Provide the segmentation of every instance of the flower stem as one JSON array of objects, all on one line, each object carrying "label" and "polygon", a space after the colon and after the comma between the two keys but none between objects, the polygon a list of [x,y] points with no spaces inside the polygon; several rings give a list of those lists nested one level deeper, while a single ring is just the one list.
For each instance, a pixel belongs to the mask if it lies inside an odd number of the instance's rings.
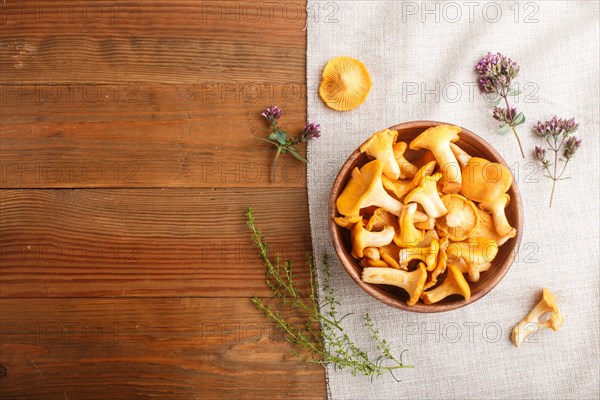
[{"label": "flower stem", "polygon": [[550,209],[552,206],[553,197],[554,193],[556,184],[556,179],[553,179],[552,189],[551,191],[549,207]]},{"label": "flower stem", "polygon": [[[525,157],[522,145],[519,137],[514,126],[513,127],[512,122],[510,125],[516,139],[518,143],[519,148],[523,159]],[[509,104],[507,98],[507,94],[503,93],[501,94],[505,102],[507,110],[509,110],[510,109]]]},{"label": "flower stem", "polygon": [[272,183],[274,183],[276,178],[276,170],[277,162],[282,150],[282,147],[278,146],[278,149],[272,165],[271,182]]},{"label": "flower stem", "polygon": [[[550,202],[549,206],[551,209],[552,205],[553,197],[555,190],[556,182],[561,179],[564,173],[569,160],[567,160],[564,164],[560,174],[556,175],[556,163],[555,166],[555,174],[553,178],[552,191],[551,189]],[[559,153],[555,151],[555,160],[557,159],[556,155]]]}]

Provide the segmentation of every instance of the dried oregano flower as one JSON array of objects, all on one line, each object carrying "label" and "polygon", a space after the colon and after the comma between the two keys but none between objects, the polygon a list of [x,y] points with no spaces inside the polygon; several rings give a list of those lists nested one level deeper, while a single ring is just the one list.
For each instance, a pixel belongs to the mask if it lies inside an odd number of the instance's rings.
[{"label": "dried oregano flower", "polygon": [[[549,120],[544,122],[538,121],[533,128],[534,134],[546,141],[547,149],[536,145],[533,153],[533,157],[542,167],[546,172],[545,176],[553,181],[550,199],[550,207],[552,207],[552,202],[557,180],[569,179],[563,175],[568,164],[582,144],[582,140],[572,135],[579,128],[579,124],[575,122],[574,118],[568,119],[558,118],[555,116]],[[551,159],[547,158],[547,151],[554,153]],[[562,168],[558,167],[562,161]],[[562,158],[560,155],[562,149]]]},{"label": "dried oregano flower", "polygon": [[[475,68],[479,78],[478,81],[480,92],[484,94],[491,94],[496,95],[495,105],[492,117],[501,123],[498,132],[503,133],[512,130],[518,143],[521,154],[525,157],[519,136],[516,131],[516,127],[524,123],[526,118],[522,112],[518,112],[516,108],[509,105],[508,96],[515,96],[520,93],[512,88],[513,81],[517,76],[520,69],[518,64],[500,53],[489,53],[481,59]],[[498,106],[503,101],[505,106]]]}]

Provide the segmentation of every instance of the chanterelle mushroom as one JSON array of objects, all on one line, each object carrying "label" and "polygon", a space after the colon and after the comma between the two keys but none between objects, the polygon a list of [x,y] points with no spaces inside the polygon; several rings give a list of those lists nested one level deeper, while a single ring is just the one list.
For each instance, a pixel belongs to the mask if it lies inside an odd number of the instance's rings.
[{"label": "chanterelle mushroom", "polygon": [[359,263],[360,266],[364,268],[374,267],[375,268],[390,268],[391,266],[385,261],[381,259],[377,260],[370,259],[365,257],[365,258],[361,259]]},{"label": "chanterelle mushroom", "polygon": [[338,225],[345,228],[350,229],[358,222],[362,221],[362,217],[360,215],[356,216],[352,216],[334,217],[334,222]]},{"label": "chanterelle mushroom", "polygon": [[451,265],[448,268],[448,275],[441,285],[429,291],[423,292],[421,296],[422,299],[425,304],[431,304],[436,303],[451,295],[456,294],[463,296],[465,300],[469,300],[471,295],[470,287],[469,286],[461,272],[455,267]]},{"label": "chanterelle mushroom", "polygon": [[446,214],[447,210],[440,198],[437,188],[437,182],[443,175],[438,173],[431,176],[424,176],[421,181],[421,184],[405,196],[404,203],[407,204],[411,202],[415,202],[422,205],[427,215],[431,218],[438,218]]},{"label": "chanterelle mushroom", "polygon": [[392,267],[400,270],[399,260],[399,256],[400,248],[395,243],[391,243],[387,245],[379,248],[380,253],[380,257]]},{"label": "chanterelle mushroom", "polygon": [[445,233],[453,241],[461,241],[467,239],[470,233],[478,226],[479,220],[479,215],[476,207],[473,202],[458,194],[449,194],[441,197],[442,202],[448,211],[446,215],[436,219],[436,226],[440,231]]},{"label": "chanterelle mushroom", "polygon": [[414,225],[414,218],[417,206],[414,202],[404,208],[400,213],[399,222],[400,232],[394,236],[393,241],[400,247],[415,247],[423,238],[423,231],[418,230]]},{"label": "chanterelle mushroom", "polygon": [[340,214],[348,216],[359,216],[361,208],[372,206],[381,207],[397,216],[404,207],[399,201],[391,197],[385,190],[382,185],[381,177],[383,169],[383,163],[376,159],[364,165],[361,169],[355,168],[352,172],[351,178],[341,194],[336,201],[336,205]]},{"label": "chanterelle mushroom", "polygon": [[323,71],[321,83],[319,89],[320,96],[329,107],[335,110],[344,111],[354,109],[365,101],[372,85],[370,76],[364,64],[358,60],[350,57],[340,56],[332,59],[327,63]]},{"label": "chanterelle mushroom", "polygon": [[467,241],[450,243],[447,250],[448,255],[454,258],[462,258],[465,262],[470,282],[478,282],[480,278],[480,273],[487,270],[491,267],[491,263],[498,253],[498,245],[494,240],[483,238],[474,238]]},{"label": "chanterelle mushroom", "polygon": [[[513,329],[511,335],[511,339],[514,345],[517,347],[526,339],[526,337],[540,329],[549,328],[555,331],[559,330],[565,320],[558,309],[556,299],[552,293],[547,288],[543,288],[543,295],[541,300]],[[540,317],[549,312],[551,313],[548,320],[541,322]]]},{"label": "chanterelle mushroom", "polygon": [[423,177],[431,175],[434,170],[436,165],[436,161],[431,161],[418,170],[414,176],[411,180],[394,180],[383,177],[383,184],[385,188],[395,195],[398,199],[402,199],[405,195],[418,186],[421,182]]},{"label": "chanterelle mushroom", "polygon": [[480,203],[480,208],[492,215],[495,227],[499,235],[503,236],[516,235],[516,230],[508,222],[507,218],[505,214],[505,207],[509,204],[510,200],[510,196],[507,194],[503,194],[493,200]]},{"label": "chanterelle mushroom", "polygon": [[408,266],[409,262],[415,259],[418,259],[426,263],[426,270],[430,271],[434,270],[436,266],[437,257],[439,249],[439,242],[435,240],[427,247],[414,247],[404,248],[400,250],[399,255],[399,261],[400,269],[408,270]]},{"label": "chanterelle mushroom", "polygon": [[380,260],[380,252],[378,248],[376,247],[366,247],[363,251],[363,256],[367,258],[373,260]]},{"label": "chanterelle mushroom", "polygon": [[398,135],[398,131],[387,129],[374,133],[360,148],[360,151],[368,155],[369,156],[379,160],[383,163],[383,173],[388,177],[392,179],[398,179],[400,176],[400,168],[394,154],[393,147],[392,147]]},{"label": "chanterelle mushroom", "polygon": [[492,216],[479,208],[477,208],[479,218],[479,222],[475,230],[474,230],[469,234],[469,238],[476,238],[481,237],[491,239],[497,242],[498,246],[500,246],[510,239],[515,237],[517,232],[514,228],[508,235],[502,236],[497,233]]},{"label": "chanterelle mushroom", "polygon": [[425,149],[430,150],[440,166],[445,182],[443,190],[444,193],[457,193],[460,191],[462,182],[461,171],[459,164],[451,150],[450,143],[458,141],[461,128],[457,126],[443,125],[438,125],[424,131],[411,142],[409,147],[414,150]]},{"label": "chanterelle mushroom", "polygon": [[366,226],[367,230],[371,231],[376,230],[381,230],[387,226],[393,226],[395,231],[399,230],[398,222],[398,218],[392,214],[386,211],[382,208],[377,208],[373,213]]},{"label": "chanterelle mushroom", "polygon": [[405,152],[408,147],[407,143],[403,142],[399,142],[393,145],[393,150],[394,156],[399,166],[400,170],[400,179],[404,179],[411,178],[418,172],[418,168],[407,160],[404,155]]},{"label": "chanterelle mushroom", "polygon": [[450,148],[457,160],[461,168],[464,168],[472,157],[467,153],[460,147],[454,143],[450,143]]},{"label": "chanterelle mushroom", "polygon": [[425,231],[423,239],[418,243],[416,247],[429,247],[434,240],[439,242],[439,236],[436,231],[433,229],[431,230],[427,230]]},{"label": "chanterelle mushroom", "polygon": [[425,231],[434,230],[435,226],[435,220],[434,218],[430,218],[426,221],[422,222],[415,222],[415,227],[417,227],[418,229],[427,230]]},{"label": "chanterelle mushroom", "polygon": [[384,246],[392,242],[395,233],[393,227],[389,226],[378,232],[376,231],[370,232],[363,227],[362,222],[359,223],[355,224],[351,231],[352,256],[358,259],[362,258],[364,255],[364,249],[368,247],[379,247]]},{"label": "chanterelle mushroom", "polygon": [[447,249],[449,245],[449,241],[447,237],[442,237],[439,242],[439,249],[435,266],[424,286],[424,291],[436,285],[438,277],[446,271],[447,265]]},{"label": "chanterelle mushroom", "polygon": [[423,290],[423,286],[427,277],[427,272],[423,263],[420,263],[418,268],[414,271],[410,272],[391,268],[365,268],[362,272],[362,280],[367,283],[392,285],[404,289],[409,295],[409,300],[405,301],[408,306],[414,305],[418,300]]},{"label": "chanterelle mushroom", "polygon": [[513,176],[510,170],[500,163],[493,163],[488,160],[476,157],[471,157],[462,171],[462,176],[463,180],[460,194],[473,201],[480,202],[487,202],[492,201],[507,192],[511,185],[513,180]]}]

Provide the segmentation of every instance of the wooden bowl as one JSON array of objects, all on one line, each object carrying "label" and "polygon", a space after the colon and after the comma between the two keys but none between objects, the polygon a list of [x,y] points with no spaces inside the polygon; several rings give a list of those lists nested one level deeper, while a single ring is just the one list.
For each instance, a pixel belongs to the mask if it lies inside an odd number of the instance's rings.
[{"label": "wooden bowl", "polygon": [[[522,200],[517,186],[514,180],[508,192],[511,200],[505,211],[509,223],[517,229],[517,235],[499,247],[499,251],[489,270],[481,273],[480,281],[475,283],[469,282],[471,289],[471,298],[467,301],[457,295],[452,295],[437,303],[425,306],[421,301],[410,307],[406,305],[407,294],[403,289],[387,285],[378,285],[366,283],[361,280],[361,268],[356,260],[351,255],[350,231],[339,226],[334,222],[333,218],[339,216],[336,206],[336,201],[349,180],[351,172],[355,167],[360,167],[370,160],[357,149],[350,156],[340,170],[333,185],[329,202],[329,227],[333,245],[336,253],[344,268],[358,285],[373,297],[386,304],[403,310],[426,313],[447,311],[459,308],[476,301],[492,290],[505,275],[515,259],[521,238],[523,222]],[[493,147],[478,136],[463,128],[457,144],[470,155],[479,157],[508,166],[501,156]],[[447,123],[431,121],[412,121],[399,124],[389,128],[398,131],[398,140],[409,142],[428,128]],[[410,161],[415,160],[425,152],[408,150],[404,156]]]}]

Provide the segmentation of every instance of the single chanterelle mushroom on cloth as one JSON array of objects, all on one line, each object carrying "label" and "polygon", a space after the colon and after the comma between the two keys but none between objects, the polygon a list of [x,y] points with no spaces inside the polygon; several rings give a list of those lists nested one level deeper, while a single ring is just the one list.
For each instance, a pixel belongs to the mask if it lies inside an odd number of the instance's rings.
[{"label": "single chanterelle mushroom on cloth", "polygon": [[355,224],[351,231],[352,256],[358,259],[364,257],[364,249],[370,247],[382,247],[392,242],[395,233],[393,227],[389,226],[378,232],[376,231],[371,232],[367,230],[362,226],[362,222]]},{"label": "single chanterelle mushroom on cloth", "polygon": [[461,295],[465,300],[469,300],[471,295],[470,288],[463,275],[455,266],[448,266],[448,274],[443,282],[437,287],[431,290],[422,293],[421,298],[425,304],[431,304],[436,303],[451,295],[456,294]]},{"label": "single chanterelle mushroom on cloth", "polygon": [[[541,301],[513,328],[511,335],[511,339],[514,345],[517,347],[531,334],[536,332],[540,329],[549,328],[555,331],[559,330],[565,320],[558,309],[556,298],[554,296],[547,288],[543,288],[543,295]],[[545,313],[550,313],[549,318],[541,323],[540,319]]]},{"label": "single chanterelle mushroom on cloth", "polygon": [[396,140],[398,132],[390,129],[386,129],[372,135],[365,143],[360,146],[360,151],[373,158],[380,160],[383,164],[383,174],[388,177],[394,180],[400,178],[400,168],[394,155],[393,144]]},{"label": "single chanterelle mushroom on cloth", "polygon": [[442,191],[445,193],[459,193],[462,184],[461,169],[450,147],[450,142],[455,142],[459,140],[459,134],[462,130],[459,126],[439,125],[428,129],[411,141],[409,148],[414,150],[425,149],[430,150],[438,163],[444,179],[444,186]]},{"label": "single chanterelle mushroom on cloth", "polygon": [[488,202],[496,199],[508,191],[513,181],[513,176],[510,170],[500,163],[494,163],[482,158],[473,157],[468,160],[466,165],[462,170],[462,174],[463,180],[460,194],[473,201],[480,202]]},{"label": "single chanterelle mushroom on cloth", "polygon": [[420,263],[418,268],[414,271],[410,272],[392,268],[365,268],[362,272],[362,280],[367,283],[392,285],[404,289],[409,295],[409,300],[405,301],[408,306],[414,305],[418,300],[423,290],[423,286],[427,277],[427,272],[423,263]]},{"label": "single chanterelle mushroom on cloth", "polygon": [[364,64],[356,59],[344,56],[340,56],[332,59],[327,63],[323,71],[319,92],[321,98],[330,108],[340,111],[345,111],[353,109],[365,101],[372,85],[370,76]]},{"label": "single chanterelle mushroom on cloth", "polygon": [[461,241],[467,239],[470,233],[477,228],[479,221],[479,214],[474,203],[462,196],[457,194],[449,194],[441,197],[442,202],[448,211],[446,215],[436,219],[436,226],[440,231],[444,233],[453,241]]}]

